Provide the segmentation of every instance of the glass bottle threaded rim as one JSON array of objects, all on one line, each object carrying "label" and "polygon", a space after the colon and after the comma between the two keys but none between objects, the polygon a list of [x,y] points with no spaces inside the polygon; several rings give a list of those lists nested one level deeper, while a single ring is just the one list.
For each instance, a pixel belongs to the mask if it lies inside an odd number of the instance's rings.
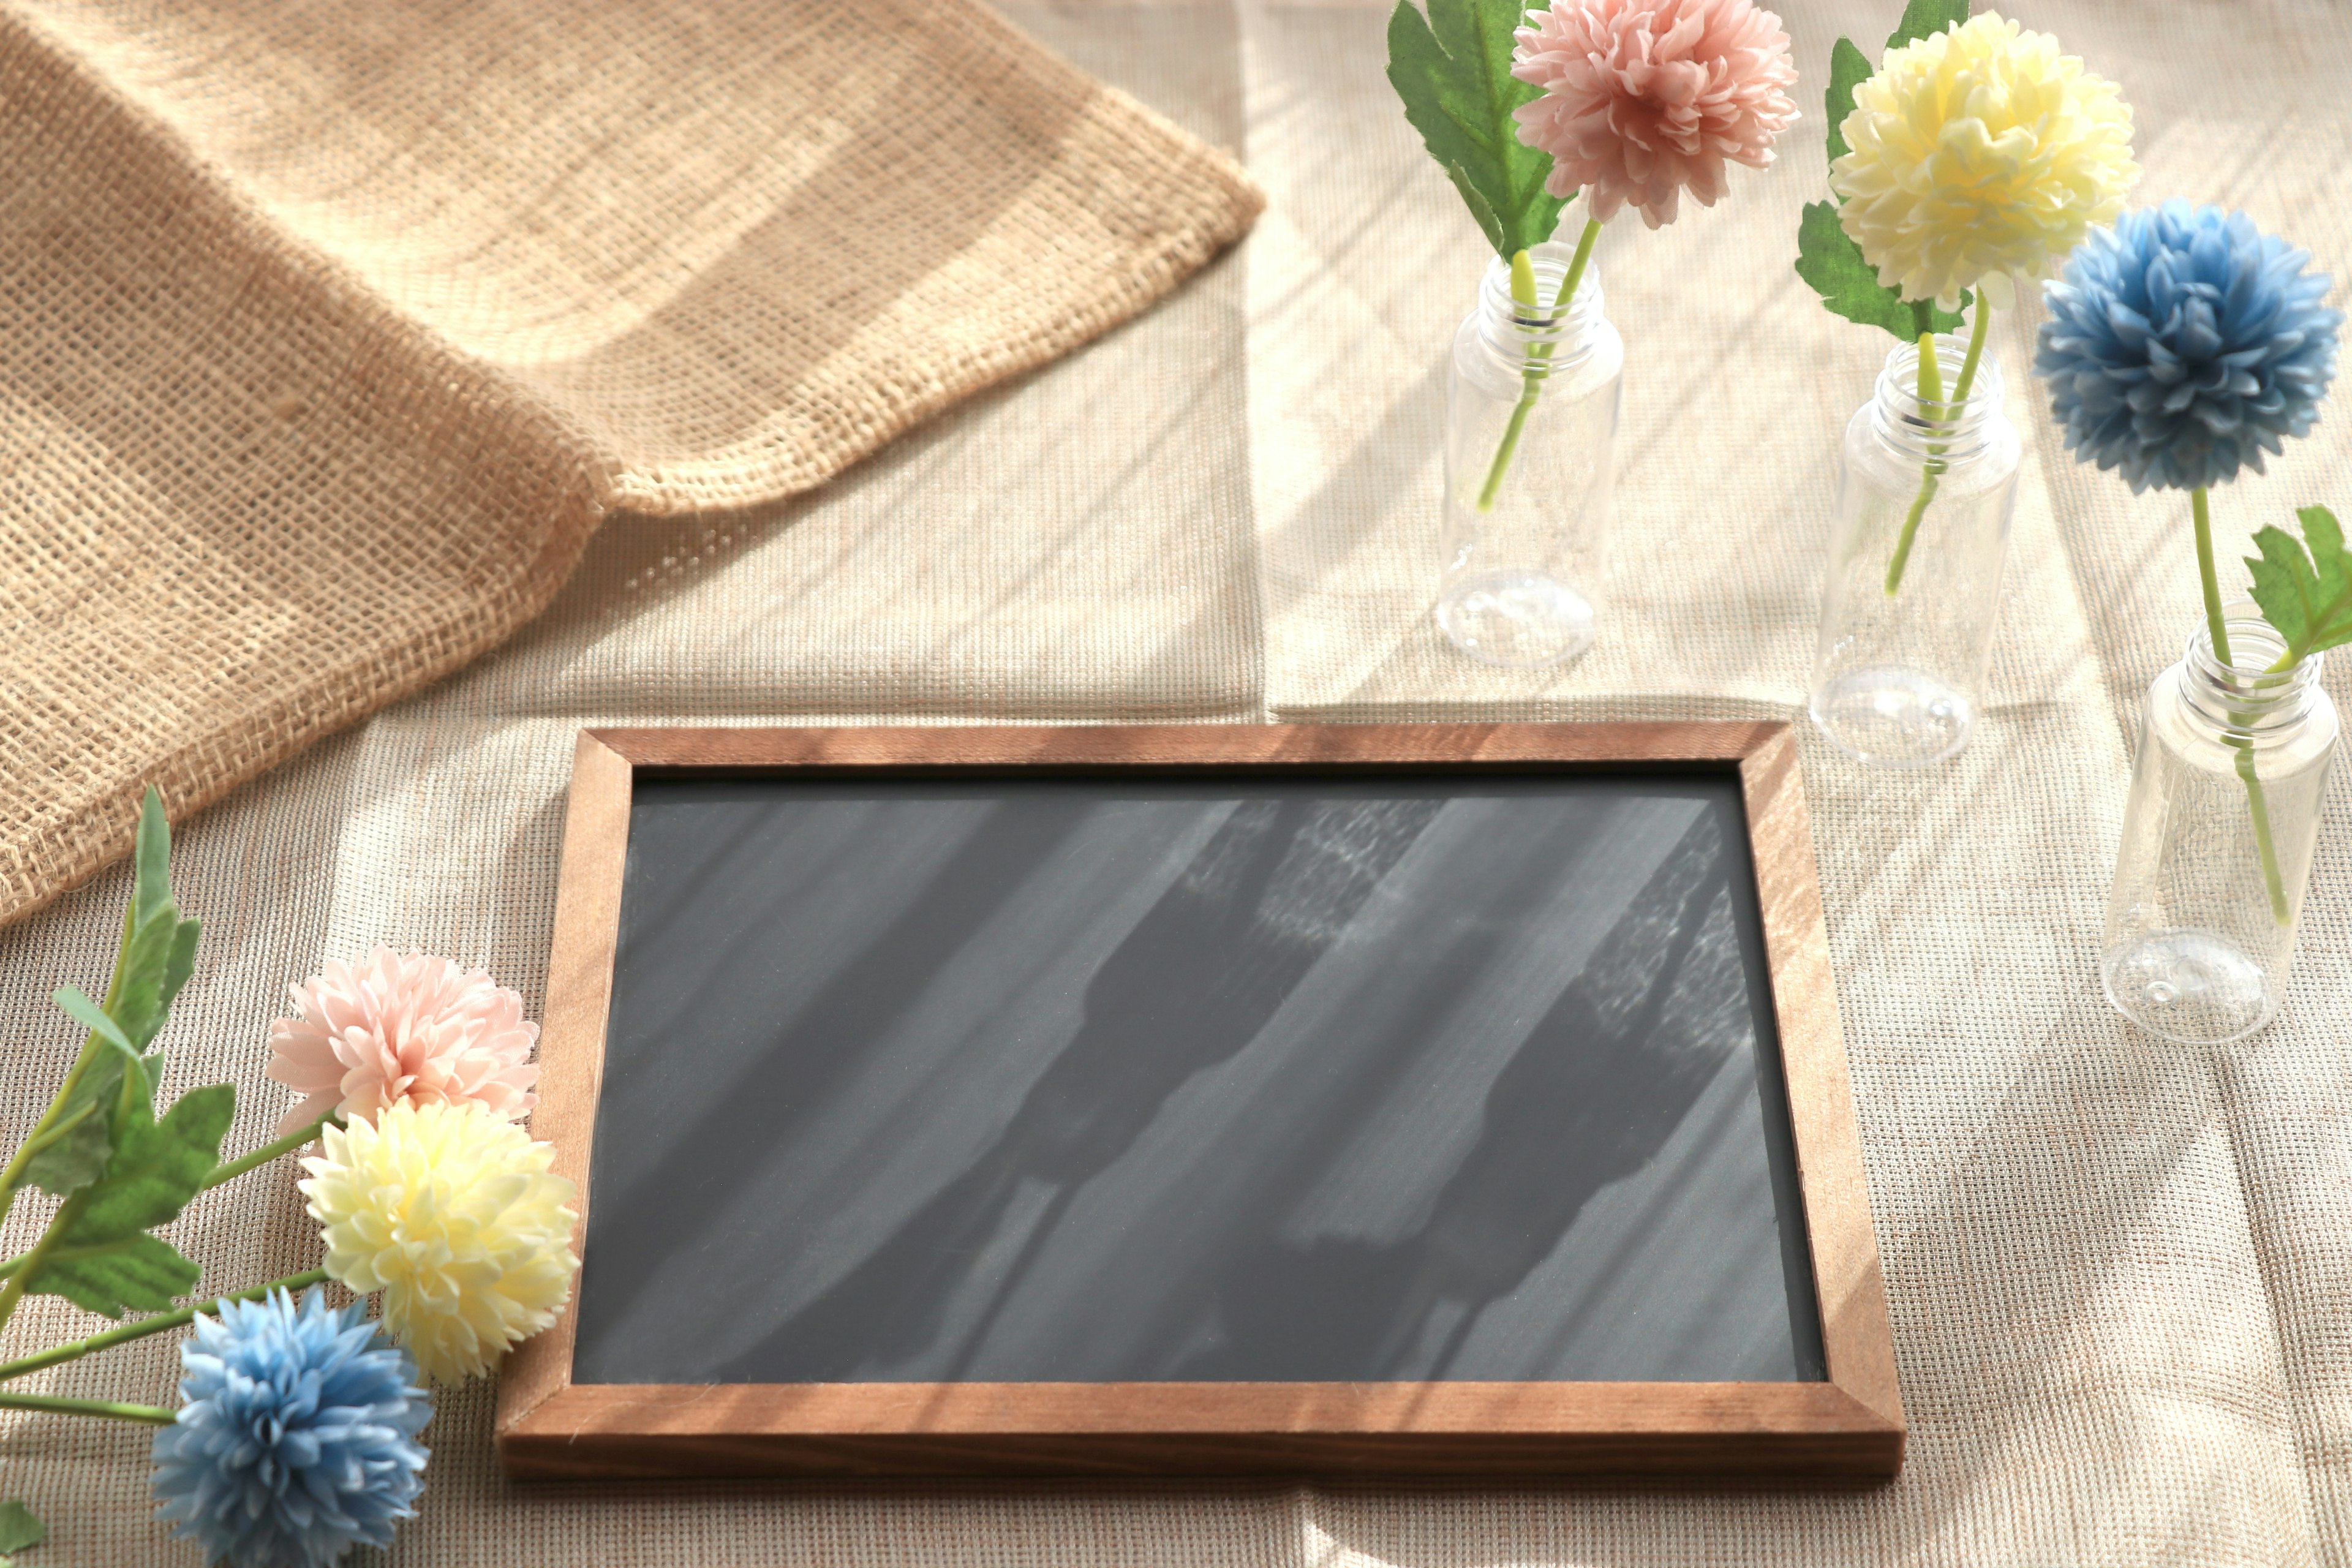
[{"label": "glass bottle threaded rim", "polygon": [[1872,431],[1886,447],[1908,460],[1961,462],[1988,449],[2003,420],[2004,383],[1995,353],[1989,346],[1981,354],[1965,401],[1952,399],[1966,361],[1967,341],[1957,334],[1943,334],[1933,339],[1945,399],[1922,399],[1918,385],[1920,349],[1915,342],[1891,351],[1877,378],[1872,410]]},{"label": "glass bottle threaded rim", "polygon": [[2314,653],[2284,670],[2273,668],[2287,650],[2284,637],[2268,623],[2252,599],[2240,599],[2223,606],[2222,616],[2231,658],[2225,664],[2215,652],[2210,626],[2200,624],[2189,638],[2183,656],[2181,693],[2185,702],[2224,738],[2261,744],[2286,740],[2313,711],[2324,655]]},{"label": "glass bottle threaded rim", "polygon": [[1528,251],[1538,304],[1529,306],[1513,296],[1510,265],[1499,257],[1490,261],[1481,279],[1477,314],[1479,339],[1490,353],[1515,373],[1542,379],[1580,366],[1593,350],[1595,324],[1604,319],[1605,299],[1597,262],[1589,258],[1573,299],[1556,310],[1553,304],[1573,262],[1575,247],[1551,240]]}]

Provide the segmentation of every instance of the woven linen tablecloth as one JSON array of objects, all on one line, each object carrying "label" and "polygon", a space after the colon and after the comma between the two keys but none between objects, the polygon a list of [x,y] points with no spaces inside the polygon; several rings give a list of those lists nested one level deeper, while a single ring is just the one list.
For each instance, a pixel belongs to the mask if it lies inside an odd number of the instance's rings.
[{"label": "woven linen tablecloth", "polygon": [[[1894,4],[1791,5],[1805,114],[1775,168],[1659,234],[1615,223],[1597,253],[1628,354],[1613,564],[1600,644],[1565,673],[1500,674],[1454,657],[1430,627],[1443,353],[1484,258],[1475,230],[1404,125],[1385,82],[1380,5],[1145,0],[1009,8],[1021,27],[1245,163],[1270,199],[1254,236],[1154,309],[1087,350],[919,428],[809,497],[760,510],[609,518],[551,609],[500,651],[245,787],[183,828],[176,876],[206,945],[170,1031],[174,1085],[234,1077],[243,1096],[232,1148],[258,1143],[285,1105],[259,1071],[285,983],[381,941],[483,964],[541,1005],[572,734],[582,724],[1795,716],[1809,668],[1838,436],[1889,341],[1827,316],[1790,269],[1799,206],[1823,192],[1820,89],[1833,37],[1883,37]],[[2024,372],[2031,308],[2003,318],[1997,342],[2026,450],[1990,703],[1967,752],[1925,774],[1861,773],[1809,736],[1804,763],[1912,1446],[1897,1483],[1857,1496],[1158,1486],[509,1485],[495,1471],[487,1382],[443,1397],[423,1509],[389,1555],[401,1564],[743,1564],[1502,1568],[1504,1564],[2352,1564],[2352,771],[2338,771],[2284,1018],[2242,1047],[2190,1051],[2128,1029],[2099,997],[2094,958],[2141,692],[2184,641],[2197,610],[2185,498],[2142,497],[2066,461]],[[2208,3],[2124,7],[2049,0],[2026,15],[2122,86],[2137,111],[2144,199],[2177,194],[2238,205],[2352,279],[2352,22],[2341,6]],[[144,1520],[145,1432],[18,1416],[0,1427],[0,1495],[31,1497],[53,1530],[33,1563],[194,1563]],[[42,998],[58,982],[100,983],[127,879],[119,867],[0,936],[9,1131],[73,1048]],[[200,1200],[174,1234],[224,1289],[310,1263],[314,1236],[284,1166]],[[2224,555],[2300,501],[2352,505],[2352,419],[2338,404],[2313,437],[2217,498]],[[161,1340],[36,1379],[55,1393],[169,1401],[173,1352]],[[9,1342],[87,1321],[41,1301]]]}]

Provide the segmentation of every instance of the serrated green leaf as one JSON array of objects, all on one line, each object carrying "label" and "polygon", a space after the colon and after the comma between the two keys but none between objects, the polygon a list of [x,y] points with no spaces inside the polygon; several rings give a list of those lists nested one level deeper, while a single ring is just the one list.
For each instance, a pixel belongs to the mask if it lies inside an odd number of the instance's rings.
[{"label": "serrated green leaf", "polygon": [[1502,254],[1510,254],[1503,250],[1506,240],[1505,229],[1501,219],[1491,205],[1472,184],[1459,165],[1450,165],[1445,171],[1489,244]]},{"label": "serrated green leaf", "polygon": [[1550,239],[1566,202],[1543,189],[1552,166],[1549,156],[1519,142],[1512,110],[1537,97],[1539,89],[1511,76],[1515,33],[1524,15],[1523,0],[1430,0],[1426,17],[1408,0],[1399,0],[1388,24],[1389,78],[1426,148],[1454,181],[1494,247],[1504,258]]},{"label": "serrated green leaf", "polygon": [[1949,26],[1964,24],[1969,16],[1969,0],[1910,0],[1896,28],[1887,40],[1886,47],[1891,50],[1916,40],[1940,33]]},{"label": "serrated green leaf", "polygon": [[47,1538],[46,1527],[21,1500],[12,1500],[0,1504],[0,1552],[14,1552],[41,1544]]},{"label": "serrated green leaf", "polygon": [[24,1179],[59,1196],[68,1195],[101,1176],[112,1146],[114,1121],[131,1101],[150,1103],[163,1068],[160,1056],[145,1058],[136,1078],[127,1078],[125,1068],[159,1034],[173,1002],[192,973],[200,929],[198,921],[181,919],[168,885],[169,829],[157,792],[151,785],[143,799],[134,857],[134,883],[107,1007],[100,1009],[77,988],[59,991],[57,1004],[90,1033],[89,1045],[44,1135],[47,1140],[25,1163]]},{"label": "serrated green leaf", "polygon": [[[1902,300],[1895,291],[1880,284],[1857,246],[1840,226],[1835,206],[1822,201],[1806,205],[1801,215],[1800,254],[1794,267],[1800,277],[1820,295],[1830,311],[1860,324],[1880,327],[1906,342],[1917,340],[1921,306]],[[1954,331],[1962,322],[1962,317],[1925,304],[1925,315],[1933,331]]]},{"label": "serrated green leaf", "polygon": [[61,1103],[57,1125],[66,1130],[26,1161],[24,1179],[61,1198],[100,1177],[112,1147],[111,1110],[126,1064],[121,1053],[108,1048],[87,1064]]},{"label": "serrated green leaf", "polygon": [[68,1246],[85,1246],[115,1240],[174,1220],[219,1162],[219,1146],[234,1119],[235,1089],[230,1084],[216,1084],[192,1090],[173,1104],[160,1121],[148,1120],[142,1106],[117,1132],[116,1147],[102,1178],[82,1193],[79,1217],[60,1241]]},{"label": "serrated green leaf", "polygon": [[182,919],[170,889],[168,863],[170,835],[159,795],[151,785],[144,797],[137,839],[132,900],[107,1010],[136,1047],[143,1050],[162,1026],[173,1001],[192,971],[198,923]]},{"label": "serrated green leaf", "polygon": [[1854,89],[1874,73],[1867,57],[1849,39],[1841,36],[1835,42],[1832,53],[1830,83],[1825,95],[1824,107],[1828,133],[1828,158],[1832,162],[1852,151],[1842,134],[1843,122],[1853,112]]},{"label": "serrated green leaf", "polygon": [[194,1289],[202,1275],[199,1267],[160,1238],[142,1234],[121,1239],[90,1253],[71,1252],[44,1266],[32,1292],[59,1296],[86,1310],[112,1319],[130,1311],[163,1311]]},{"label": "serrated green leaf", "polygon": [[2296,512],[2305,539],[2303,544],[2277,526],[2264,526],[2252,538],[2260,556],[2245,558],[2253,581],[2252,596],[2271,624],[2280,632],[2294,659],[2352,641],[2352,557],[2346,552],[2343,531],[2333,513],[2324,507],[2313,505]]},{"label": "serrated green leaf", "polygon": [[141,1057],[120,1027],[75,987],[61,987],[51,998],[75,1021],[83,1025],[100,1049],[82,1067],[61,1099],[57,1118],[45,1136],[54,1140],[35,1152],[25,1166],[26,1179],[62,1198],[102,1176],[128,1117],[147,1118],[164,1060],[161,1052]]},{"label": "serrated green leaf", "polygon": [[167,900],[154,917],[134,929],[124,944],[110,1014],[134,1047],[142,1050],[163,1027],[172,1004],[192,971],[199,922],[179,920],[175,907]]},{"label": "serrated green leaf", "polygon": [[26,1280],[26,1292],[61,1295],[88,1310],[113,1317],[127,1309],[161,1310],[195,1283],[196,1268],[162,1241],[142,1233],[175,1219],[219,1162],[219,1146],[234,1117],[235,1088],[223,1083],[193,1090],[174,1103],[159,1122],[149,1116],[144,1100],[134,1100],[115,1123],[113,1145],[101,1177],[81,1189],[69,1222],[48,1258]]}]

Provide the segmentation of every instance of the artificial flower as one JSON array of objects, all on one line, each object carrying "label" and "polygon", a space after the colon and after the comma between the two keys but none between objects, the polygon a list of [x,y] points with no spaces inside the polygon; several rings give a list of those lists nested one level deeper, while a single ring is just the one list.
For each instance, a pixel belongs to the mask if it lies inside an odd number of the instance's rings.
[{"label": "artificial flower", "polygon": [[549,1171],[553,1151],[478,1103],[399,1100],[375,1118],[322,1131],[323,1153],[301,1162],[311,1176],[299,1184],[327,1245],[329,1275],[360,1294],[383,1290],[383,1322],[394,1340],[412,1352],[427,1378],[446,1384],[488,1370],[509,1346],[549,1325],[566,1300],[577,1261],[570,1247],[576,1188]]},{"label": "artificial flower", "polygon": [[1520,141],[1555,159],[1546,190],[1564,199],[1584,187],[1591,216],[1603,223],[1630,204],[1653,230],[1676,218],[1681,191],[1711,206],[1727,190],[1727,161],[1761,169],[1772,163],[1771,142],[1799,114],[1785,90],[1798,77],[1779,17],[1747,0],[1560,0],[1518,30],[1514,77],[1542,89],[1542,96],[1515,110]]},{"label": "artificial flower", "polygon": [[183,1407],[152,1441],[153,1490],[177,1536],[195,1542],[212,1563],[226,1560],[236,1568],[328,1568],[352,1544],[389,1545],[396,1521],[413,1516],[427,1454],[415,1439],[433,1412],[408,1355],[383,1342],[359,1303],[333,1310],[315,1286],[297,1304],[283,1289],[260,1301],[225,1304],[217,1320],[202,1318],[181,1348]]},{"label": "artificial flower", "polygon": [[1884,284],[1906,300],[1932,300],[1944,310],[1958,310],[1961,290],[1979,288],[1998,308],[2014,303],[2014,279],[2043,277],[2097,225],[2113,221],[2139,172],[2130,152],[2132,114],[2115,84],[2085,71],[2079,58],[2060,54],[2056,40],[1986,11],[1956,26],[1886,52],[1879,71],[1861,84],[1840,131],[1850,150],[1832,163],[1831,186],[1842,200],[1838,220]]},{"label": "artificial flower", "polygon": [[268,1076],[308,1097],[280,1122],[280,1133],[290,1133],[333,1111],[369,1121],[395,1102],[479,1102],[502,1120],[520,1120],[531,1110],[537,1068],[530,1060],[538,1026],[523,1019],[521,997],[479,971],[463,971],[447,958],[400,954],[378,946],[354,965],[329,963],[324,973],[289,990],[297,1015],[273,1023]]},{"label": "artificial flower", "polygon": [[2262,472],[2264,452],[2278,454],[2284,437],[2308,432],[2334,374],[2342,314],[2322,305],[2332,279],[2305,270],[2308,254],[2259,230],[2245,215],[2175,200],[2126,215],[2113,230],[2095,233],[2043,292],[2051,317],[2040,329],[2033,373],[2050,383],[2054,415],[2078,459],[2118,470],[2137,493],[2150,487],[2197,489],[2227,481],[2246,464]]}]

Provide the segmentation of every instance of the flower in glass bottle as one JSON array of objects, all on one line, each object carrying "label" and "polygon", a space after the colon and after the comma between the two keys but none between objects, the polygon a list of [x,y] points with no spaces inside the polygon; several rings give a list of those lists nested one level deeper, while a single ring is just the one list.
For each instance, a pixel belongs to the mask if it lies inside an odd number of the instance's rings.
[{"label": "flower in glass bottle", "polygon": [[2283,439],[2308,433],[2335,372],[2341,313],[2323,305],[2332,279],[2305,269],[2310,256],[2278,237],[2263,235],[2246,216],[2175,199],[2126,215],[2113,229],[2095,234],[2043,293],[2051,316],[2040,328],[2034,372],[2050,384],[2053,411],[2077,458],[2121,474],[2136,493],[2153,488],[2206,489],[2283,450]]},{"label": "flower in glass bottle", "polygon": [[[1967,0],[1912,0],[1874,72],[1849,39],[1837,40],[1828,96],[1830,184],[1834,200],[1805,209],[1797,269],[1833,312],[1919,342],[1917,395],[1922,405],[1963,406],[1973,391],[1993,308],[2013,304],[2015,279],[2044,276],[2097,225],[2113,219],[2139,173],[2131,153],[2132,113],[2116,87],[2060,52],[2057,41],[1990,12],[1969,18]],[[1916,496],[1888,553],[1884,592],[1896,595],[1946,468],[1931,446]],[[1975,292],[1969,342],[1948,395],[1934,336],[1957,328]]]},{"label": "flower in glass bottle", "polygon": [[[1530,13],[1520,0],[1428,0],[1428,12],[1399,0],[1389,24],[1389,74],[1411,122],[1462,196],[1496,256],[1451,355],[1445,463],[1446,553],[1436,620],[1456,647],[1493,665],[1532,667],[1571,659],[1591,642],[1594,611],[1590,599],[1609,510],[1622,343],[1603,316],[1592,254],[1602,223],[1630,205],[1653,229],[1676,217],[1684,192],[1708,206],[1728,191],[1730,164],[1766,168],[1776,139],[1798,113],[1784,90],[1797,76],[1779,18],[1747,0],[1564,0]],[[1574,246],[1549,243],[1565,205],[1582,191],[1589,213]]]},{"label": "flower in glass bottle", "polygon": [[[2134,490],[2188,489],[2210,654],[2222,669],[2234,669],[2231,641],[2212,547],[2210,489],[2281,452],[2284,437],[2309,432],[2335,373],[2341,313],[2323,304],[2332,279],[2307,271],[2308,254],[2259,230],[2246,216],[2175,200],[2125,215],[2111,230],[2095,234],[2043,292],[2051,318],[2040,328],[2034,372],[2050,384],[2053,410],[2077,460],[2120,472]],[[2256,599],[2284,639],[2274,668],[2254,674],[2282,676],[2330,640],[2313,629],[2326,615],[2327,578],[2343,559],[2330,514],[2305,513],[2310,556],[2275,527],[2257,534]],[[2295,900],[2278,847],[2254,736],[2242,726],[2228,741],[2244,793],[2261,877],[2276,925],[2291,926]]]},{"label": "flower in glass bottle", "polygon": [[1632,205],[1652,229],[1675,220],[1684,189],[1703,205],[1712,205],[1728,190],[1727,162],[1762,170],[1773,162],[1772,142],[1799,115],[1786,90],[1798,78],[1779,17],[1742,0],[1561,0],[1517,28],[1513,76],[1541,89],[1541,96],[1514,110],[1521,141],[1549,154],[1554,163],[1546,188],[1565,198],[1586,186],[1591,219],[1604,223],[1623,206]]},{"label": "flower in glass bottle", "polygon": [[2084,70],[2079,58],[2060,53],[2057,40],[1990,12],[1888,50],[1878,71],[1853,89],[1853,108],[1838,127],[1848,150],[1830,164],[1841,226],[1885,288],[1957,311],[1963,290],[1980,289],[1996,307],[2014,304],[2013,279],[2038,279],[2083,241],[2092,226],[2113,220],[2138,172],[2131,155],[2132,114],[2115,84]]}]

